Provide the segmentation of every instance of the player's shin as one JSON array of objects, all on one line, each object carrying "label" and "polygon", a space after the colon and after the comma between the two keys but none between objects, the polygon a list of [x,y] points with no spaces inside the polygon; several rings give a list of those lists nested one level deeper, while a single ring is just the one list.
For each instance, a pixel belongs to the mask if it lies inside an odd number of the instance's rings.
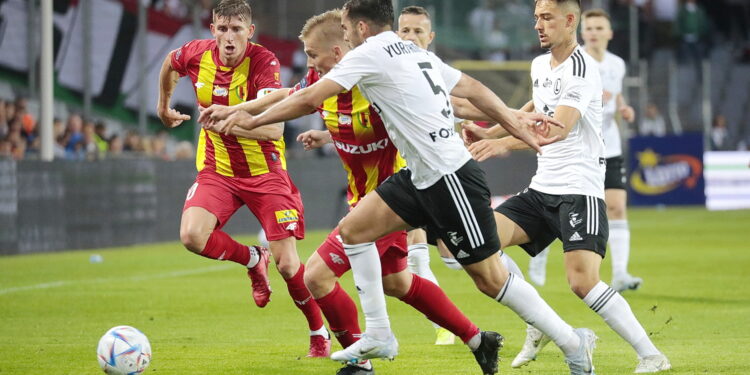
[{"label": "player's shin", "polygon": [[304,265],[300,263],[300,267],[295,275],[289,279],[285,279],[289,293],[298,309],[302,311],[308,321],[309,329],[312,331],[320,330],[323,326],[323,322],[320,309],[307,288],[304,283]]},{"label": "player's shin", "polygon": [[228,260],[249,267],[258,263],[258,256],[256,251],[255,259],[252,259],[250,249],[246,246],[239,243],[233,239],[226,233],[216,228],[210,235],[203,250],[199,254],[208,258],[220,260]]},{"label": "player's shin", "polygon": [[327,321],[332,332],[343,348],[346,348],[358,340],[361,333],[358,321],[358,313],[355,303],[337,282],[332,291],[323,297],[315,299]]},{"label": "player's shin", "polygon": [[361,244],[344,244],[344,250],[350,262],[354,281],[357,289],[366,323],[365,331],[370,336],[378,340],[385,340],[391,335],[390,324],[386,308],[385,297],[382,285],[381,265],[378,252],[375,243],[370,242]]},{"label": "player's shin", "polygon": [[435,284],[417,275],[412,275],[413,277],[410,289],[407,294],[400,298],[404,302],[410,305],[422,313],[431,321],[448,330],[460,338],[466,343],[471,339],[479,334],[479,328],[470,321],[447,296],[444,291]]},{"label": "player's shin", "polygon": [[534,326],[551,338],[566,355],[572,354],[578,349],[580,341],[573,328],[560,318],[554,310],[545,302],[534,288],[528,282],[510,272],[509,277],[495,299],[515,312],[521,319]]},{"label": "player's shin", "polygon": [[604,319],[606,323],[626,341],[632,345],[640,358],[661,354],[651,341],[646,332],[634,315],[627,301],[618,293],[602,281],[595,285],[583,299],[586,304]]}]

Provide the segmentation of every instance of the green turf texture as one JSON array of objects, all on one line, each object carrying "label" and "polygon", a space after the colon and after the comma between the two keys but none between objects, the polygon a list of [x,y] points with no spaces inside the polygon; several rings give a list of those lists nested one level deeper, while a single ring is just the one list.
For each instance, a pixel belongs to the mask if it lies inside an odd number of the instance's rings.
[{"label": "green turf texture", "polygon": [[[146,374],[333,374],[340,366],[331,360],[305,358],[308,342],[307,325],[291,300],[277,271],[271,270],[273,293],[271,304],[261,310],[252,303],[249,281],[241,267],[227,262],[219,262],[192,255],[177,242],[145,246],[0,258],[0,374],[100,374],[95,353],[97,341],[104,332],[115,325],[133,325],[148,335],[153,349],[153,361]],[[696,208],[671,208],[664,210],[636,209],[629,212],[632,234],[631,273],[646,280],[641,290],[623,294],[655,343],[672,361],[672,374],[750,374],[750,211],[710,212]],[[525,325],[507,308],[480,294],[462,271],[451,271],[441,264],[436,252],[432,252],[432,267],[446,293],[482,329],[500,331],[506,338],[500,365],[500,374],[568,374],[561,352],[550,344],[535,362],[522,369],[510,369],[510,362],[523,344]],[[388,298],[388,308],[393,327],[400,342],[400,355],[392,362],[375,360],[377,374],[481,374],[465,345],[433,346],[434,330],[423,317],[402,302]],[[597,374],[631,374],[637,362],[635,352],[569,291],[564,277],[560,247],[556,243],[549,259],[547,284],[538,291],[570,325],[591,327],[600,338],[594,356]],[[306,259],[328,233],[312,232],[298,246],[302,259]],[[525,271],[528,257],[517,247],[508,251]],[[610,264],[607,258],[602,268],[602,279],[609,282]],[[89,256],[95,253],[103,255],[103,263],[89,263]],[[349,292],[353,289],[350,275],[341,282]],[[239,237],[241,241],[252,242],[254,237]]]}]

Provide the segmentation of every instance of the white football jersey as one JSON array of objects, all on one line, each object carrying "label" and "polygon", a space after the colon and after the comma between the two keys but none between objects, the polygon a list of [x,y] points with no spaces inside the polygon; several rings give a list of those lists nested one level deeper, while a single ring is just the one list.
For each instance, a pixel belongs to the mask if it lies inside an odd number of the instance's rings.
[{"label": "white football jersey", "polygon": [[403,41],[391,30],[369,38],[361,45],[351,51],[323,78],[332,80],[349,90],[356,85],[382,118],[389,136],[406,161],[412,173],[412,182],[419,189],[424,189],[432,185],[443,176],[453,173],[472,158],[454,128],[454,118],[449,95],[462,76],[461,72],[449,66],[432,53],[422,49],[409,41]]},{"label": "white football jersey", "polygon": [[603,60],[599,62],[599,68],[603,90],[611,93],[612,95],[610,100],[604,104],[603,111],[603,135],[605,146],[605,158],[617,157],[622,155],[622,150],[620,132],[619,128],[615,119],[617,108],[616,99],[622,92],[622,88],[623,80],[626,74],[626,66],[624,60],[606,50]]},{"label": "white football jersey", "polygon": [[536,111],[552,117],[558,106],[567,106],[577,109],[582,117],[573,127],[566,139],[542,147],[543,154],[538,155],[538,166],[537,171],[530,184],[531,188],[544,193],[556,195],[587,195],[604,199],[604,177],[605,171],[604,146],[602,138],[602,88],[597,62],[579,46],[563,63],[553,69],[550,67],[551,54],[541,55],[533,60],[531,68],[531,76],[533,84],[533,100]]}]

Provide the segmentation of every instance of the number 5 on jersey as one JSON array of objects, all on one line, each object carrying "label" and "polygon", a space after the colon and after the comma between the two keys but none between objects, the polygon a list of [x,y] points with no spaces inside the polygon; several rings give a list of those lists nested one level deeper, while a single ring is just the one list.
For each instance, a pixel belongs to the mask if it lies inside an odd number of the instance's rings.
[{"label": "number 5 on jersey", "polygon": [[426,78],[432,89],[434,94],[437,95],[442,93],[446,100],[446,107],[440,113],[446,118],[450,118],[451,112],[450,101],[448,95],[440,85],[436,85],[430,76],[428,70],[433,70],[431,63],[427,62],[418,63],[418,65],[422,71],[425,78]]}]

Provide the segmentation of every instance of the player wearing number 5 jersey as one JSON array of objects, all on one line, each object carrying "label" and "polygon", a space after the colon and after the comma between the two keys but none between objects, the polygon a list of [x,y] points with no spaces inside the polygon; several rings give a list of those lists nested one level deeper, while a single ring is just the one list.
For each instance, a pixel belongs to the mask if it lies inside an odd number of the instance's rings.
[{"label": "player wearing number 5 jersey", "polygon": [[[366,323],[366,331],[357,343],[331,356],[334,360],[347,361],[377,357],[393,357],[399,350],[386,312],[376,240],[394,231],[423,226],[434,228],[482,292],[513,309],[525,320],[536,323],[544,333],[564,338],[565,345],[584,348],[579,336],[548,306],[527,282],[509,276],[496,254],[500,245],[489,200],[490,196],[483,174],[453,130],[453,114],[448,95],[466,98],[513,134],[537,149],[552,140],[537,137],[526,125],[547,118],[541,115],[522,115],[510,111],[501,100],[482,84],[443,63],[440,59],[410,42],[401,40],[391,29],[393,10],[391,0],[350,0],[345,4],[342,24],[347,41],[354,47],[337,66],[317,83],[287,98],[256,117],[243,112],[235,113],[217,126],[226,132],[237,126],[248,129],[308,114],[331,96],[357,86],[381,117],[391,139],[410,165],[388,179],[372,194],[368,194],[341,222],[339,227],[346,254],[350,260]],[[468,342],[486,375],[497,372],[497,354],[502,338],[498,333],[484,332]],[[570,361],[578,361],[583,355],[570,355]]]},{"label": "player wearing number 5 jersey", "polygon": [[[231,134],[221,134],[208,129],[201,130],[196,163],[199,173],[185,201],[180,229],[180,238],[186,248],[207,258],[233,261],[247,268],[252,284],[255,303],[262,308],[269,302],[271,291],[267,274],[269,258],[267,249],[255,246],[249,247],[237,242],[221,229],[241,206],[247,206],[260,222],[270,241],[270,249],[279,271],[285,280],[290,294],[307,319],[310,330],[310,356],[328,356],[330,340],[324,327],[320,311],[303,282],[304,269],[296,252],[295,241],[304,237],[304,213],[300,195],[287,173],[283,141],[281,137],[281,124],[250,132],[239,129]],[[179,77],[188,76],[193,84],[199,105],[205,107],[215,104],[231,105],[253,99],[280,88],[279,63],[274,54],[263,47],[248,41],[254,31],[251,8],[244,0],[222,0],[214,10],[211,31],[215,39],[192,41],[169,53],[163,64],[160,76],[159,114],[166,126],[173,127],[190,118],[169,107],[172,92]]]}]

